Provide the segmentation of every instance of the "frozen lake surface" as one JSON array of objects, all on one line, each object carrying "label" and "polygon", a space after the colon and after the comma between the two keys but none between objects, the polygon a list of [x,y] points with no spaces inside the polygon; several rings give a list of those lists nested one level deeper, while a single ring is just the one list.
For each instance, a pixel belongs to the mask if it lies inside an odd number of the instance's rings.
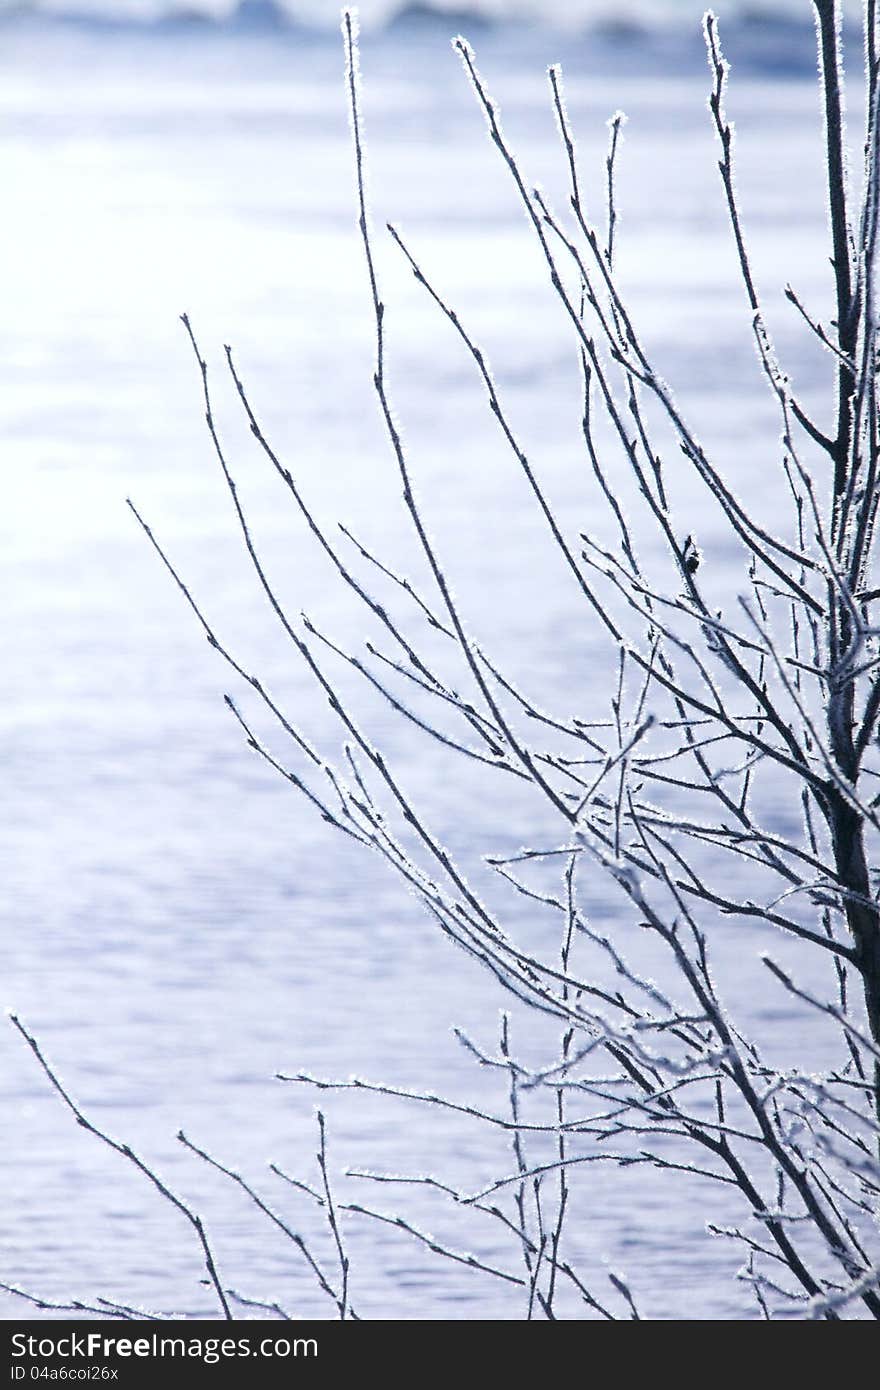
[{"label": "frozen lake surface", "polygon": [[[333,1314],[298,1255],[230,1185],[180,1149],[179,1128],[261,1189],[332,1267],[332,1244],[308,1198],[272,1180],[267,1162],[315,1182],[315,1093],[273,1080],[276,1071],[362,1077],[451,1095],[504,1113],[505,1085],[461,1050],[452,1025],[494,1051],[504,998],[496,984],[450,946],[384,867],[334,835],[247,747],[221,701],[231,681],[134,524],[124,498],[135,499],[229,644],[327,751],[339,743],[328,708],[271,621],[244,556],[203,422],[197,371],[177,316],[188,311],[214,375],[219,420],[258,536],[293,614],[304,610],[344,647],[363,641],[363,618],[324,562],[249,437],[223,369],[222,344],[231,342],[267,431],[325,522],[344,520],[358,537],[423,580],[371,389],[372,327],[357,229],[340,43],[182,29],[155,34],[7,25],[0,48],[0,160],[6,212],[0,225],[3,633],[2,756],[3,1000],[31,1027],[88,1115],[140,1152],[204,1213],[228,1284],[309,1317]],[[745,497],[763,485],[777,426],[758,368],[726,226],[701,68],[666,75],[643,58],[611,66],[580,43],[474,34],[479,58],[525,168],[562,205],[565,173],[546,92],[545,62],[562,59],[593,211],[602,210],[606,119],[620,107],[630,115],[620,167],[620,272],[645,333],[680,398]],[[576,535],[589,506],[574,345],[467,84],[446,41],[432,30],[418,39],[368,37],[362,58],[375,225],[394,219],[482,343],[537,466]],[[385,237],[376,236],[387,309],[390,385],[427,515],[474,631],[521,676],[530,671],[546,700],[579,711],[611,677],[499,439],[470,362]],[[4,1236],[0,1278],[51,1298],[112,1296],[144,1307],[212,1316],[195,1246],[179,1218],[125,1164],[75,1127],[10,1025],[0,1030]],[[729,104],[739,131],[740,189],[778,343],[807,400],[824,386],[826,364],[807,346],[780,290],[789,279],[820,314],[829,310],[818,101],[812,82],[735,75]],[[647,1317],[752,1317],[733,1251],[705,1236],[706,1193],[695,1184],[592,1166],[579,1182],[572,1253],[598,1286],[606,1263],[627,1275]],[[402,1212],[417,1226],[496,1265],[516,1269],[515,1243],[421,1189],[377,1190],[345,1169],[436,1175],[470,1190],[513,1168],[507,1140],[464,1117],[372,1096],[325,1096],[337,1198]],[[519,1291],[430,1256],[403,1233],[350,1217],[353,1301],[362,1317],[520,1317]],[[531,831],[516,801],[448,776],[448,760],[342,671],[339,678],[433,828],[465,857],[520,843]],[[740,927],[728,960],[731,992],[751,992],[761,937]],[[533,1056],[556,1054],[551,1034],[514,1014],[514,1034]],[[597,881],[595,911],[612,926],[617,907]],[[526,901],[508,903],[508,922],[532,929]],[[790,1007],[754,994],[754,1013]]]}]

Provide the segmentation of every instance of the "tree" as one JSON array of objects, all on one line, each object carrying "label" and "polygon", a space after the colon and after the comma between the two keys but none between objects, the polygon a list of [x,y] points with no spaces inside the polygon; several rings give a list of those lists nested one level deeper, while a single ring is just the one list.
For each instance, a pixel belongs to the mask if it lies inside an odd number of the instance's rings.
[{"label": "tree", "polygon": [[[495,1055],[472,1046],[478,1061],[510,1077],[510,1115],[471,1114],[512,1134],[514,1169],[476,1195],[445,1186],[446,1196],[506,1223],[521,1252],[528,1315],[554,1317],[563,1284],[596,1316],[638,1316],[630,1287],[615,1275],[612,1303],[601,1300],[565,1257],[572,1184],[595,1163],[687,1173],[740,1202],[741,1220],[709,1227],[743,1248],[743,1270],[763,1317],[880,1317],[880,913],[877,878],[880,678],[874,554],[880,466],[875,292],[878,200],[878,22],[873,0],[865,4],[866,117],[862,190],[857,200],[847,174],[839,4],[815,0],[836,317],[825,327],[789,286],[785,294],[828,355],[828,418],[810,415],[778,361],[762,306],[735,184],[733,131],[725,112],[727,69],[713,15],[704,21],[722,188],[761,370],[778,408],[779,436],[766,440],[767,466],[784,484],[788,510],[740,495],[691,428],[643,341],[616,277],[614,172],[621,118],[612,121],[604,233],[588,219],[560,69],[548,73],[570,189],[563,213],[529,183],[467,43],[454,45],[538,246],[581,366],[583,446],[605,518],[560,516],[520,441],[481,347],[399,230],[391,238],[469,359],[495,420],[582,604],[583,623],[607,643],[609,680],[595,682],[593,706],[546,711],[471,632],[417,494],[386,371],[386,319],[367,201],[355,20],[343,16],[360,230],[375,328],[375,390],[410,526],[425,560],[431,586],[423,591],[347,533],[340,539],[323,528],[296,478],[266,436],[230,348],[227,368],[254,437],[339,577],[383,637],[354,655],[284,609],[253,534],[215,420],[208,366],[185,318],[201,375],[208,430],[253,569],[280,628],[335,713],[344,743],[340,761],[331,764],[231,650],[144,519],[134,512],[211,643],[292,741],[289,762],[267,746],[232,696],[226,700],[250,745],[331,825],[383,859],[421,901],[438,928],[522,1004],[559,1024],[559,1053],[541,1069],[516,1057],[506,1024]],[[330,655],[352,668],[403,717],[448,751],[452,781],[461,762],[533,799],[535,836],[515,854],[486,858],[505,890],[559,929],[552,955],[523,943],[501,895],[476,887],[405,789],[405,779],[366,732],[329,668]],[[771,1012],[761,1033],[747,1023],[728,966],[744,923],[766,929],[767,951],[755,964],[750,989],[797,1000],[808,1033],[782,1037]],[[721,594],[680,501],[695,478],[739,559],[740,585]],[[584,907],[584,882],[598,865],[622,904],[613,929],[601,930]],[[350,1313],[347,1264],[329,1186],[319,1193],[336,1237],[343,1282],[333,1291],[342,1317]],[[525,1118],[524,1097],[548,1103],[544,1119]],[[364,1084],[295,1076],[287,1080],[364,1089]],[[457,1104],[444,1096],[410,1096],[428,1107]],[[526,1143],[544,1145],[539,1163],[527,1157]]]}]

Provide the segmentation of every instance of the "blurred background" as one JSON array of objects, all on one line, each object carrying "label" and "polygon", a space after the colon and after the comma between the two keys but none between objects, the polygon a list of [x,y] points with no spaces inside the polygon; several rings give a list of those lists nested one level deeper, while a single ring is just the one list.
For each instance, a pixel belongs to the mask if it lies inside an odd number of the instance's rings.
[{"label": "blurred background", "polygon": [[[314,1182],[315,1094],[272,1080],[277,1070],[378,1079],[504,1107],[504,1085],[465,1055],[450,1030],[456,1024],[493,1050],[503,998],[494,983],[453,950],[384,867],[339,839],[247,747],[222,702],[228,689],[259,717],[203,636],[124,504],[132,496],[222,636],[328,754],[340,743],[326,703],[272,621],[247,563],[204,425],[198,371],[177,316],[188,311],[210,367],[219,423],[261,548],[293,616],[304,610],[348,650],[364,641],[365,621],[316,548],[246,429],[222,360],[229,342],[267,433],[327,526],[339,521],[414,580],[425,581],[371,390],[373,332],[356,221],[339,15],[335,4],[246,0],[236,5],[45,2],[0,10],[0,434],[3,456],[0,748],[3,1002],[22,1016],[88,1114],[152,1161],[207,1217],[227,1282],[307,1316],[333,1314],[295,1253],[231,1187],[175,1144],[178,1128],[267,1192],[331,1263],[327,1234],[308,1200],[270,1186],[268,1160]],[[545,64],[562,61],[590,213],[602,221],[608,117],[628,113],[619,171],[619,271],[644,335],[702,435],[745,495],[766,484],[766,446],[777,438],[727,233],[706,100],[708,85],[697,0],[402,5],[364,0],[362,64],[371,197],[377,229],[392,218],[488,352],[518,430],[573,532],[590,513],[575,346],[448,38],[468,36],[525,170],[562,207],[566,180],[546,85]],[[455,338],[378,230],[377,257],[388,307],[389,380],[426,514],[474,632],[551,706],[572,712],[608,674]],[[138,1176],[76,1128],[10,1026],[0,1028],[3,1214],[1,1278],[49,1299],[116,1297],[149,1309],[211,1314],[190,1234]],[[830,304],[811,5],[721,1],[744,213],[776,338],[807,402],[821,395],[828,367],[804,340],[780,290],[790,279],[821,317]],[[707,1241],[698,1191],[595,1169],[580,1190],[574,1252],[597,1282],[607,1262],[627,1275],[649,1316],[742,1317],[731,1252]],[[513,1166],[506,1144],[463,1117],[345,1094],[327,1098],[332,1167],[435,1174],[473,1189]],[[435,830],[467,859],[525,842],[537,827],[503,789],[449,776],[449,761],[337,663],[335,674]],[[523,1311],[504,1286],[432,1260],[402,1233],[352,1220],[353,1300],[364,1317],[515,1317]],[[412,1190],[401,1210],[452,1244],[515,1267],[511,1243]],[[390,1197],[340,1176],[340,1195],[392,1208]],[[533,1019],[515,1019],[521,1045],[555,1054]],[[507,903],[508,920],[532,928],[525,904]],[[26,1305],[5,1298],[3,1317],[27,1315]],[[614,919],[597,885],[596,913]]]}]

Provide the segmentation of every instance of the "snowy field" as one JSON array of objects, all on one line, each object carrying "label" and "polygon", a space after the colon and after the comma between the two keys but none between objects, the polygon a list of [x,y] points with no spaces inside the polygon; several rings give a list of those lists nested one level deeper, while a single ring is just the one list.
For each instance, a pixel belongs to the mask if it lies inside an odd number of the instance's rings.
[{"label": "snowy field", "polygon": [[[460,1048],[452,1026],[494,1050],[504,998],[495,983],[450,946],[384,867],[336,836],[246,746],[221,697],[229,689],[254,710],[209,646],[124,505],[130,495],[163,541],[219,631],[324,749],[339,743],[328,707],[278,633],[247,564],[204,425],[197,368],[177,316],[188,311],[214,377],[217,413],[258,538],[288,603],[349,649],[364,639],[363,619],[317,551],[250,438],[222,364],[230,342],[266,430],[324,521],[343,520],[362,541],[423,581],[371,388],[372,324],[358,233],[339,38],[178,25],[143,31],[25,21],[0,27],[0,319],[3,613],[1,862],[3,1002],[23,1017],[88,1115],[143,1155],[205,1215],[228,1284],[311,1317],[334,1312],[297,1253],[229,1183],[180,1149],[179,1128],[261,1189],[332,1268],[332,1243],[312,1202],[270,1176],[267,1162],[315,1183],[315,1093],[273,1080],[276,1071],[367,1077],[504,1110],[504,1084]],[[621,276],[644,332],[683,404],[747,498],[763,487],[776,429],[727,235],[697,39],[672,62],[669,39],[657,45],[474,28],[470,37],[523,165],[561,206],[566,177],[544,79],[546,62],[562,60],[592,210],[602,216],[606,119],[620,107],[629,115],[619,174]],[[366,36],[362,55],[371,193],[377,229],[393,219],[487,350],[512,415],[573,535],[590,508],[574,346],[506,176],[441,25]],[[499,438],[471,364],[386,237],[375,234],[387,311],[389,383],[431,529],[475,632],[548,702],[578,710],[611,676]],[[3,1219],[1,1279],[53,1299],[113,1297],[151,1309],[213,1315],[191,1233],[139,1176],[74,1125],[10,1025],[0,1029]],[[805,341],[781,290],[788,280],[823,314],[829,306],[817,94],[809,71],[774,74],[743,62],[729,97],[739,136],[740,190],[778,343],[808,402],[826,386],[827,364]],[[698,1184],[593,1166],[579,1178],[571,1254],[598,1284],[607,1265],[625,1274],[650,1317],[752,1317],[733,1251],[706,1236],[707,1197]],[[371,1095],[324,1096],[336,1197],[390,1211],[501,1268],[516,1268],[516,1243],[422,1189],[378,1190],[346,1169],[432,1174],[472,1191],[512,1167],[508,1141],[465,1117]],[[363,1317],[520,1317],[522,1291],[433,1257],[398,1230],[351,1216],[352,1299]],[[515,799],[485,800],[479,779],[449,779],[449,761],[339,666],[339,680],[439,836],[467,855],[521,844],[532,831]],[[730,992],[749,996],[755,1019],[791,1006],[753,992],[760,937],[741,927],[725,958]],[[525,1050],[554,1056],[551,1035],[514,1012],[514,1033]],[[616,906],[597,880],[592,910],[612,930]],[[508,903],[508,922],[532,930],[525,900]],[[740,582],[719,553],[719,584]],[[5,1298],[3,1317],[21,1316],[25,1305]],[[780,1027],[801,1045],[795,1012]]]}]

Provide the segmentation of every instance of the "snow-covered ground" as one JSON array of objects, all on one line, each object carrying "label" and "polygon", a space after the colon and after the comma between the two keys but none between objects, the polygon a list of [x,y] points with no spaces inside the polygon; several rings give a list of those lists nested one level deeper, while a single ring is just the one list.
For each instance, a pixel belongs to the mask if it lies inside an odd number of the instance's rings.
[{"label": "snow-covered ground", "polygon": [[[504,1087],[461,1051],[451,1025],[493,1047],[503,1000],[493,983],[447,945],[398,882],[322,823],[249,752],[221,700],[231,681],[124,507],[131,495],[168,548],[219,630],[323,747],[335,741],[331,714],[271,622],[246,562],[204,426],[197,371],[177,315],[187,310],[215,375],[218,414],[257,533],[289,604],[353,647],[364,621],[319,556],[250,439],[223,368],[222,344],[232,343],[268,433],[325,520],[338,519],[412,575],[422,577],[371,389],[372,327],[356,224],[340,41],[187,27],[135,33],[31,22],[0,30],[0,437],[3,451],[0,897],[3,999],[31,1027],[88,1115],[145,1155],[201,1209],[214,1234],[225,1280],[252,1298],[277,1298],[303,1316],[333,1313],[296,1253],[232,1187],[179,1149],[179,1128],[260,1187],[332,1263],[330,1241],[309,1201],[269,1179],[267,1161],[315,1181],[315,1094],[272,1080],[277,1070],[386,1080],[504,1107]],[[744,496],[764,485],[777,427],[756,363],[724,217],[702,68],[684,61],[675,74],[643,48],[474,30],[479,57],[525,167],[561,205],[565,174],[546,91],[545,62],[562,59],[592,207],[602,209],[606,118],[620,107],[630,115],[620,167],[620,269],[631,300],[677,394]],[[536,464],[575,532],[589,503],[573,345],[472,95],[441,29],[367,37],[362,58],[375,225],[394,219],[484,345]],[[390,385],[432,529],[475,631],[556,703],[578,710],[608,674],[501,444],[468,360],[385,237],[376,235],[387,309]],[[0,1030],[4,1234],[0,1278],[48,1297],[112,1295],[146,1307],[211,1314],[195,1247],[182,1223],[131,1170],[74,1126],[10,1026]],[[817,92],[809,78],[772,79],[736,71],[729,104],[739,132],[740,189],[779,346],[809,401],[828,368],[804,342],[780,289],[789,279],[820,313],[829,306]],[[596,1168],[580,1183],[574,1249],[588,1278],[601,1279],[604,1260],[627,1274],[648,1316],[713,1318],[751,1315],[731,1251],[705,1237],[706,1194],[677,1181]],[[506,1142],[466,1118],[363,1096],[326,1096],[332,1167],[435,1174],[472,1189],[513,1166]],[[423,1254],[406,1235],[352,1218],[353,1298],[364,1317],[516,1317],[517,1291]],[[357,708],[438,833],[467,854],[523,841],[520,808],[448,777],[448,763],[362,689]],[[402,1212],[449,1243],[514,1268],[515,1245],[415,1188],[394,1196],[340,1176],[338,1196]],[[759,942],[741,929],[728,961],[731,991],[748,992]],[[517,1036],[537,1048],[540,1030],[525,1019]]]}]

